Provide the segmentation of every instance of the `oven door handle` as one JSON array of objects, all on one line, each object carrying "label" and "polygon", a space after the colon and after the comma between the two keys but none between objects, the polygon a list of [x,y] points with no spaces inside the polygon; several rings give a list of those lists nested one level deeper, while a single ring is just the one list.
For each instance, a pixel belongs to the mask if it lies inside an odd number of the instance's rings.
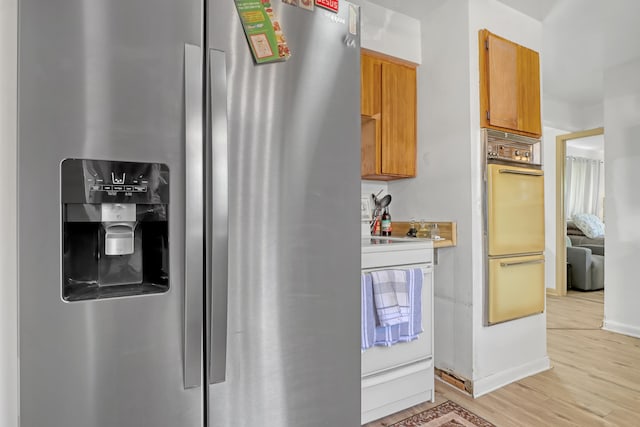
[{"label": "oven door handle", "polygon": [[501,262],[500,265],[502,267],[509,267],[513,266],[522,265],[535,264],[544,263],[544,260],[530,260],[528,261],[508,262]]},{"label": "oven door handle", "polygon": [[529,171],[525,171],[510,169],[500,169],[499,172],[501,174],[514,174],[519,175],[538,176],[543,176],[543,172]]}]

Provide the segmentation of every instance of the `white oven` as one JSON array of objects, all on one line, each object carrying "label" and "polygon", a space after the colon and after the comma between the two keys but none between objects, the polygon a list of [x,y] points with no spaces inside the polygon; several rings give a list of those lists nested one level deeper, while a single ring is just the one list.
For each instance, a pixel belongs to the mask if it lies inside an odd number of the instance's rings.
[{"label": "white oven", "polygon": [[421,268],[423,272],[422,303],[422,323],[423,331],[416,340],[395,344],[389,347],[375,346],[363,351],[361,361],[361,422],[364,424],[426,401],[434,401],[433,316],[433,244],[431,240],[403,238],[375,238],[363,237],[361,265],[363,273],[379,270]]}]

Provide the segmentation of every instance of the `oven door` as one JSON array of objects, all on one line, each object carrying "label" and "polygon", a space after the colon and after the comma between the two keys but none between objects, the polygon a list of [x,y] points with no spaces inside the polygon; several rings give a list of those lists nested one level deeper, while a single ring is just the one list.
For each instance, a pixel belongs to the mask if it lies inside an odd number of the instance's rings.
[{"label": "oven door", "polygon": [[488,323],[493,324],[543,312],[545,295],[544,276],[544,255],[509,257],[489,259]]},{"label": "oven door", "polygon": [[487,164],[487,224],[488,256],[497,256],[543,252],[545,245],[544,214],[544,179],[542,170],[499,164]]}]

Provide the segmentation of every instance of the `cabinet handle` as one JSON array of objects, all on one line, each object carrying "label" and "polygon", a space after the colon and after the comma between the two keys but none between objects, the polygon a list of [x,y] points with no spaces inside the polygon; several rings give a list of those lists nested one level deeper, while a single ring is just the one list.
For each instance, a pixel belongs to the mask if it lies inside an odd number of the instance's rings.
[{"label": "cabinet handle", "polygon": [[500,169],[498,173],[505,174],[528,175],[529,176],[543,176],[543,172],[542,171],[538,172],[534,171],[525,171],[509,169]]},{"label": "cabinet handle", "polygon": [[527,261],[507,262],[501,262],[500,265],[502,267],[508,267],[520,265],[537,264],[544,263],[544,260],[531,260]]}]

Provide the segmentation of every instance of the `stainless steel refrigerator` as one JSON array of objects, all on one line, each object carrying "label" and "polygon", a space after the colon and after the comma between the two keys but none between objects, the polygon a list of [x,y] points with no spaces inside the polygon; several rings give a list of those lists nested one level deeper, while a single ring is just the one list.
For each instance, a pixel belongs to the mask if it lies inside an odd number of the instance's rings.
[{"label": "stainless steel refrigerator", "polygon": [[19,198],[19,351],[20,425],[24,427],[180,427],[205,426],[346,427],[360,425],[359,289],[360,249],[358,201],[360,190],[359,44],[356,8],[341,0],[337,14],[317,7],[312,11],[275,0],[269,6],[276,14],[292,55],[287,61],[256,65],[233,1],[181,0],[21,0],[19,6]]}]

